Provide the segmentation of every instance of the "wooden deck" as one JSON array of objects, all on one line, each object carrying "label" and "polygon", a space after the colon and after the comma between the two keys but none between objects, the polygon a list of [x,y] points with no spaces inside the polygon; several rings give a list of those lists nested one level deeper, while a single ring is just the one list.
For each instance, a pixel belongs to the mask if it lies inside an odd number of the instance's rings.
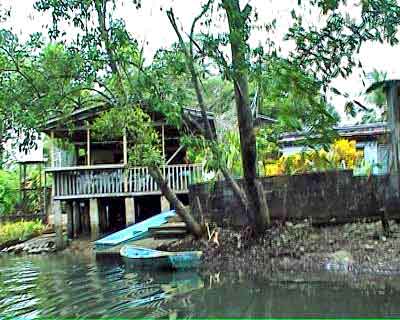
[{"label": "wooden deck", "polygon": [[[89,198],[149,195],[161,195],[159,187],[152,177],[149,175],[147,167],[127,167],[123,165],[94,165],[90,166],[54,168],[46,169],[46,172],[53,174],[54,200],[82,199]],[[204,172],[202,164],[180,164],[176,165],[167,165],[162,168],[163,173],[171,188],[177,193],[187,193],[189,185],[199,181],[203,175]]]}]

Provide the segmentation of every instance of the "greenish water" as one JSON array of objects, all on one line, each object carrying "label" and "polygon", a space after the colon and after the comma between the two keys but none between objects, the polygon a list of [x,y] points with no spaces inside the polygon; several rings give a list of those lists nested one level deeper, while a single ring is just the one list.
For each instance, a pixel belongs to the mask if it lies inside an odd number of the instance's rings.
[{"label": "greenish water", "polygon": [[248,279],[241,274],[225,274],[222,269],[219,274],[200,275],[194,271],[170,273],[162,272],[138,271],[119,260],[97,261],[90,257],[75,256],[65,253],[51,256],[30,256],[26,257],[0,256],[0,319],[20,317],[25,319],[41,317],[88,317],[92,318],[109,317],[161,317],[165,318],[234,317],[351,317],[369,316],[378,317],[400,317],[400,277],[362,277],[325,274],[296,275],[292,274],[271,275],[272,280]]}]

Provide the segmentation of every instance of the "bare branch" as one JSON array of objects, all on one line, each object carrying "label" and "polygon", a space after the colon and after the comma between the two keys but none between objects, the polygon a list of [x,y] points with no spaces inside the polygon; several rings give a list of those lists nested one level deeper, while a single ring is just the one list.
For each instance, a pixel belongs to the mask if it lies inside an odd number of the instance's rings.
[{"label": "bare branch", "polygon": [[[215,0],[208,0],[208,1],[203,7],[201,13],[197,16],[194,19],[191,27],[190,36],[189,36],[191,40],[194,38],[194,34],[197,22],[204,16],[214,1]],[[190,41],[189,44],[189,50],[190,54],[192,57],[193,59],[193,41]]]}]

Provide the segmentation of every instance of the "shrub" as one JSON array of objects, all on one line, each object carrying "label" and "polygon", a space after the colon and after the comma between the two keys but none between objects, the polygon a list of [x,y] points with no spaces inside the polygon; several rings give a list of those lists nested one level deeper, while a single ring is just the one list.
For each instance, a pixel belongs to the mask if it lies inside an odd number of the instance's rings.
[{"label": "shrub", "polygon": [[9,222],[0,224],[0,245],[10,241],[23,241],[28,239],[34,236],[40,235],[43,231],[45,227],[39,219],[35,221],[29,221]]}]

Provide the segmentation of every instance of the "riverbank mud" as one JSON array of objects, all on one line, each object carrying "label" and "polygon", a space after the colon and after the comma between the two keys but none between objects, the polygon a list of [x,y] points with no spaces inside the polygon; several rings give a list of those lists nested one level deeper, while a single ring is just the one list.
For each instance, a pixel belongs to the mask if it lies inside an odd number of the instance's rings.
[{"label": "riverbank mud", "polygon": [[306,272],[331,271],[361,273],[400,274],[400,227],[395,221],[390,221],[391,235],[383,233],[381,222],[362,222],[340,225],[315,227],[308,221],[296,223],[275,224],[261,236],[252,237],[249,230],[218,229],[218,243],[204,240],[196,240],[190,237],[175,242],[161,249],[172,251],[203,250],[203,260],[202,269],[213,272],[220,270],[239,272],[256,275],[273,272]]}]

